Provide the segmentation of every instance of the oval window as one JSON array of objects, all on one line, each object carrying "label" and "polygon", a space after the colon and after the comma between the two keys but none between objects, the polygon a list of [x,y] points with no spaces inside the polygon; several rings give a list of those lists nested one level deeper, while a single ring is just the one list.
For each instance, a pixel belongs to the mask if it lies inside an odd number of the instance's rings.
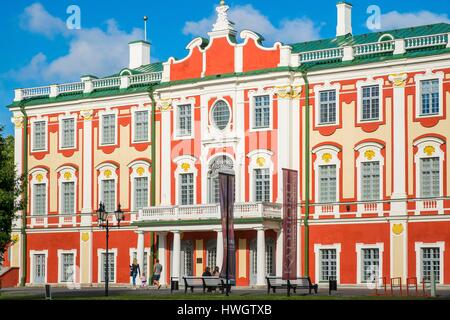
[{"label": "oval window", "polygon": [[230,120],[230,111],[228,106],[224,101],[220,100],[221,101],[216,102],[212,109],[212,119],[215,126],[220,130],[224,130],[227,126]]}]

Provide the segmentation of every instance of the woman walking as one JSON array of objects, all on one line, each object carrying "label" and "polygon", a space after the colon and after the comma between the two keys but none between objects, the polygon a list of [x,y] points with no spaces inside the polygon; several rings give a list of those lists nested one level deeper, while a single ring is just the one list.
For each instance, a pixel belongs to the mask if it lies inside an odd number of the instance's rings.
[{"label": "woman walking", "polygon": [[137,277],[139,273],[139,277],[140,275],[140,267],[138,263],[136,258],[134,258],[133,261],[132,265],[130,265],[130,275],[132,278],[133,288],[136,289],[136,277]]}]

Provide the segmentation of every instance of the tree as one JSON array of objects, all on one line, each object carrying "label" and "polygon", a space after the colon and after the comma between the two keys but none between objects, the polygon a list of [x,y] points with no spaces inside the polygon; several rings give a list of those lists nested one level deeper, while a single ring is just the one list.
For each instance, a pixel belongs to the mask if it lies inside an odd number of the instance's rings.
[{"label": "tree", "polygon": [[16,212],[23,207],[23,201],[18,200],[22,192],[24,180],[22,176],[18,178],[14,158],[14,136],[3,137],[3,127],[0,127],[0,265],[2,265],[4,258],[4,254],[11,241],[11,231]]}]

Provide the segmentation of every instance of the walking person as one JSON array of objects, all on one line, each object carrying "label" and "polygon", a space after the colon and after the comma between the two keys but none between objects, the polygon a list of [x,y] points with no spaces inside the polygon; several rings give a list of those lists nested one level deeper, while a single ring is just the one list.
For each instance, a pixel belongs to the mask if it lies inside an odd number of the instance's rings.
[{"label": "walking person", "polygon": [[157,259],[155,264],[154,266],[153,281],[153,285],[154,285],[158,288],[156,289],[160,289],[161,285],[160,282],[160,278],[163,267],[159,262],[159,259]]},{"label": "walking person", "polygon": [[136,289],[136,278],[139,274],[140,277],[140,267],[138,263],[136,257],[135,259],[134,257],[133,262],[130,266],[130,275],[132,278],[132,280],[133,288]]}]

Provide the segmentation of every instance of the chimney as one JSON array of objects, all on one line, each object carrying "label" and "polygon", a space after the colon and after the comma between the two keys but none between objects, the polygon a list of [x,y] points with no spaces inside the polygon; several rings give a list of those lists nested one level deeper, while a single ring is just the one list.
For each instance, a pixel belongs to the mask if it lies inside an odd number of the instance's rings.
[{"label": "chimney", "polygon": [[352,6],[351,4],[347,2],[342,1],[337,3],[337,22],[336,35],[337,37],[342,36],[344,36],[348,34],[352,34],[352,30],[351,15]]},{"label": "chimney", "polygon": [[141,40],[137,41],[131,42],[129,44],[129,67],[130,69],[134,69],[140,67],[144,65],[150,64],[150,46],[151,46],[149,42]]}]

